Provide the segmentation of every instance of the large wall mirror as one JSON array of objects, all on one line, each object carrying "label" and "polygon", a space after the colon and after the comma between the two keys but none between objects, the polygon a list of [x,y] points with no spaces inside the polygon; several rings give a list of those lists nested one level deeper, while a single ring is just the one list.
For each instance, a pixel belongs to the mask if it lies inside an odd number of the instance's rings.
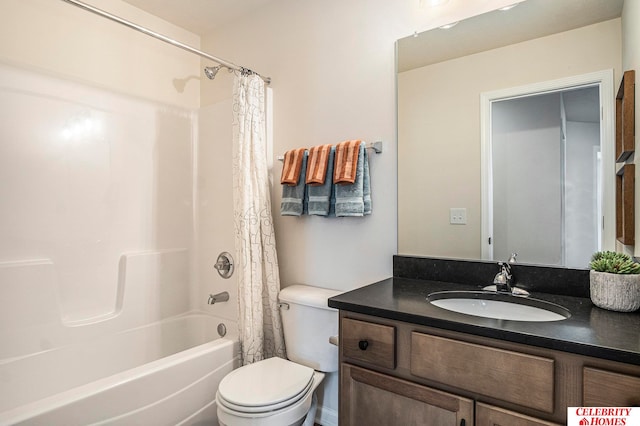
[{"label": "large wall mirror", "polygon": [[465,20],[448,29],[438,28],[398,40],[398,254],[469,259],[506,260],[512,252],[518,252],[518,262],[585,268],[593,250],[615,248],[615,124],[614,89],[621,79],[621,16],[624,0],[525,0],[509,10],[494,11]]}]

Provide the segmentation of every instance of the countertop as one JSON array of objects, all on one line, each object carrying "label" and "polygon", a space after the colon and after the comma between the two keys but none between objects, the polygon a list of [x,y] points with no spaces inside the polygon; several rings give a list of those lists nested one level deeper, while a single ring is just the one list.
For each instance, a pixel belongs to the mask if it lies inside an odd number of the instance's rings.
[{"label": "countertop", "polygon": [[640,365],[640,312],[628,313],[619,313],[598,308],[587,298],[531,292],[531,297],[555,303],[569,309],[571,317],[562,321],[542,322],[528,322],[490,319],[452,312],[435,306],[426,301],[426,297],[432,292],[450,290],[480,290],[477,286],[434,281],[394,277],[329,298],[329,306],[337,309],[476,335],[626,363]]}]

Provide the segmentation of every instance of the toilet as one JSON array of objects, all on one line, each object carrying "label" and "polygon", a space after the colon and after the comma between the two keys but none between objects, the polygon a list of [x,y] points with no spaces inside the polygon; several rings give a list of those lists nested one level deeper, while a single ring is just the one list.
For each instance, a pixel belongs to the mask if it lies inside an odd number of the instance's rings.
[{"label": "toilet", "polygon": [[285,344],[288,360],[274,357],[238,368],[224,377],[220,383],[216,397],[218,421],[223,426],[282,426],[313,425],[316,406],[314,392],[324,378],[324,373],[335,372],[338,368],[338,348],[329,342],[329,338],[338,335],[338,311],[327,306],[327,299],[341,293],[340,291],[301,285],[293,285],[281,290],[279,297]]}]

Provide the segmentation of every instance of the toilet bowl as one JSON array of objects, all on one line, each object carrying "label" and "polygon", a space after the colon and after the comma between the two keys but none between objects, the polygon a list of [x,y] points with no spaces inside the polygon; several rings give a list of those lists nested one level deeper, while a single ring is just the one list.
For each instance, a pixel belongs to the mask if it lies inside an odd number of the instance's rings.
[{"label": "toilet bowl", "polygon": [[313,393],[324,378],[324,373],[318,372],[310,368],[279,358],[271,358],[235,370],[224,378],[219,387],[216,397],[219,423],[224,426],[247,426],[251,425],[270,426],[285,426],[302,425],[312,405]]},{"label": "toilet bowl", "polygon": [[234,370],[222,379],[216,394],[218,421],[223,426],[291,426],[314,424],[316,400],[314,393],[324,378],[326,372],[337,372],[338,364],[337,347],[329,343],[329,338],[338,334],[338,311],[327,306],[327,299],[340,293],[339,291],[302,285],[293,285],[282,290],[279,295],[284,336],[287,352],[288,360],[275,357],[244,366]]}]

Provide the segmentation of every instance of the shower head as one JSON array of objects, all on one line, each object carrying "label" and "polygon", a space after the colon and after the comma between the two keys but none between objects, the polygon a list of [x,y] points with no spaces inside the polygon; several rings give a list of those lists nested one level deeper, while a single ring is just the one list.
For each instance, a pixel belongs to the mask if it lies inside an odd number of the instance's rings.
[{"label": "shower head", "polygon": [[204,70],[205,75],[211,80],[213,80],[218,72],[222,66],[223,65],[217,65],[219,66],[211,67],[205,67]]}]

